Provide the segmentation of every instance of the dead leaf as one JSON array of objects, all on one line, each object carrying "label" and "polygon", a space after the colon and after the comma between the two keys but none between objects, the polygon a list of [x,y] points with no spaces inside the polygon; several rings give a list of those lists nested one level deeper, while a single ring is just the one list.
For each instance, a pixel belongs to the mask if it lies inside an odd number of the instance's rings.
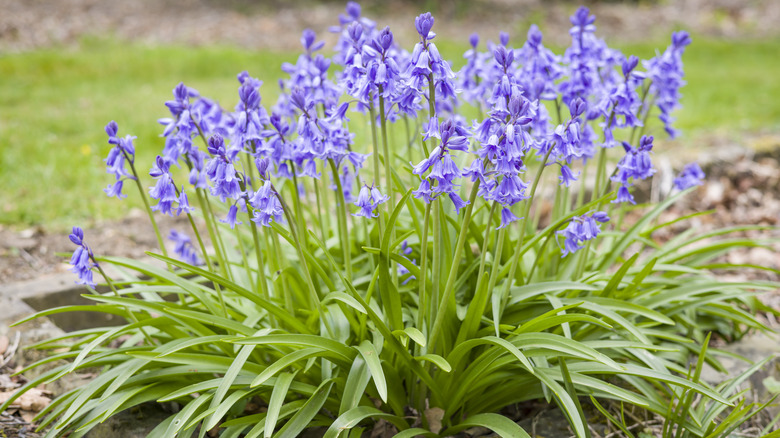
[{"label": "dead leaf", "polygon": [[23,409],[20,413],[23,420],[27,422],[28,423],[33,423],[33,421],[36,415],[36,412],[24,410]]},{"label": "dead leaf", "polygon": [[0,356],[4,354],[7,350],[10,344],[10,339],[6,336],[0,336]]},{"label": "dead leaf", "polygon": [[0,374],[0,389],[4,390],[8,390],[16,388],[19,385],[13,381],[9,375],[5,374]]},{"label": "dead leaf", "polygon": [[442,427],[442,422],[445,413],[443,409],[436,407],[424,410],[424,414],[428,422],[429,430],[437,435],[441,431]]},{"label": "dead leaf", "polygon": [[[36,388],[30,389],[14,401],[10,406],[11,407],[29,411],[38,412],[44,409],[51,402],[50,398],[46,396],[46,392]],[[6,402],[16,391],[11,391],[9,392],[0,392],[0,404]]]}]

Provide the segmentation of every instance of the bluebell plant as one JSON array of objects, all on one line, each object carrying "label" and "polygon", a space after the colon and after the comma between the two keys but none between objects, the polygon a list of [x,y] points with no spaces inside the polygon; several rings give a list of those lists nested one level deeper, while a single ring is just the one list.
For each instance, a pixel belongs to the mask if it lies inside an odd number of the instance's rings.
[{"label": "bluebell plant", "polygon": [[[351,1],[331,31],[339,35],[333,52],[328,52],[313,30],[303,31],[298,61],[284,64],[278,101],[268,106],[262,99],[263,82],[245,71],[238,74],[237,104],[229,110],[181,82],[165,104],[171,116],[161,119],[163,144],[147,176],[136,172],[134,136],[119,137],[117,122],[105,126],[111,148],[105,163],[114,180],[105,193],[124,199],[123,183],[133,180],[146,207],[162,253],[149,252],[167,267],[92,254],[78,226],[69,237],[77,247],[70,262],[81,283],[96,288],[91,272],[103,263],[137,271],[139,277],[114,284],[104,276],[116,295],[89,295],[106,309],[117,305],[131,324],[84,334],[94,337],[73,346],[75,360],[60,371],[103,365],[101,384],[67,393],[43,424],[57,421],[48,436],[86,430],[115,412],[148,400],[175,401],[183,407],[155,429],[154,436],[179,436],[223,428],[223,436],[296,436],[308,427],[327,426],[326,437],[357,436],[374,421],[387,421],[403,436],[449,436],[474,425],[490,428],[503,436],[529,436],[519,426],[496,413],[510,404],[536,399],[554,402],[564,411],[578,437],[589,434],[577,397],[586,394],[633,404],[661,416],[668,413],[668,396],[690,391],[728,405],[727,395],[682,377],[688,358],[672,354],[666,344],[705,338],[696,322],[731,312],[717,327],[761,327],[733,297],[757,287],[743,282],[726,288],[711,279],[709,260],[722,252],[719,246],[688,253],[684,242],[668,249],[654,242],[648,224],[670,203],[704,182],[705,176],[698,164],[688,164],[673,182],[679,191],[659,207],[649,206],[635,227],[627,224],[627,212],[643,208],[634,188],[658,172],[651,159],[658,125],[648,116],[657,111],[664,132],[676,136],[672,111],[679,106],[683,51],[692,41],[686,32],[675,32],[669,49],[648,61],[625,55],[596,36],[595,17],[583,6],[571,18],[571,46],[559,55],[544,46],[541,29],[533,25],[516,49],[506,33],[480,47],[480,36],[472,35],[459,72],[438,51],[432,13],[415,17],[416,42],[408,53],[390,30],[363,16],[361,6]],[[175,258],[167,256],[154,213],[187,217],[191,230],[169,232]],[[258,397],[268,408],[262,413],[246,412],[242,403]],[[129,334],[114,355],[104,343]],[[712,430],[702,416],[700,435]],[[178,301],[161,299],[174,292]]]}]

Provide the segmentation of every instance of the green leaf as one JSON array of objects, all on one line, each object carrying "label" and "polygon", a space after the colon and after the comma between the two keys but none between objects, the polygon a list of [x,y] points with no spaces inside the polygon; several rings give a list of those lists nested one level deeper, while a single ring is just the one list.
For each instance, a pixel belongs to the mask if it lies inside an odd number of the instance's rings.
[{"label": "green leaf", "polygon": [[325,403],[330,392],[334,384],[333,380],[329,380],[322,383],[315,392],[306,402],[300,410],[294,414],[292,418],[278,431],[274,438],[294,438],[298,437],[300,433],[310,425],[311,421],[319,411]]},{"label": "green leaf", "polygon": [[452,371],[452,368],[448,361],[442,357],[438,355],[433,354],[426,354],[419,356],[414,357],[417,360],[421,360],[428,361],[434,364],[438,367],[443,371],[448,373]]},{"label": "green leaf", "polygon": [[264,432],[264,437],[269,438],[272,436],[287,393],[291,383],[294,379],[298,371],[297,370],[292,373],[282,373],[277,380],[268,403],[268,410],[266,414]]},{"label": "green leaf", "polygon": [[341,396],[341,402],[339,412],[340,415],[345,413],[351,409],[358,406],[370,379],[370,375],[367,368],[366,363],[360,356],[357,356],[352,364],[348,373],[344,390]]},{"label": "green leaf", "polygon": [[396,330],[392,333],[397,336],[405,335],[411,339],[421,347],[425,348],[426,344],[426,340],[424,335],[416,328],[410,326],[405,328],[404,330]]},{"label": "green leaf", "polygon": [[[257,346],[249,344],[241,347],[241,348],[225,374],[211,401],[210,408],[215,408],[220,404],[238,375],[243,369],[249,357]],[[206,422],[205,427],[207,431],[216,426],[222,418],[212,415]],[[260,329],[256,334],[266,331]]]},{"label": "green leaf", "polygon": [[387,384],[377,352],[373,344],[369,340],[364,340],[360,345],[356,347],[365,361],[367,365],[380,397],[383,402],[387,403]]},{"label": "green leaf", "polygon": [[285,355],[270,365],[254,379],[250,385],[250,387],[255,387],[261,385],[278,373],[296,362],[316,356],[325,350],[315,347],[311,347],[295,351]]},{"label": "green leaf", "polygon": [[515,345],[504,339],[493,336],[487,336],[482,338],[468,340],[457,345],[447,357],[447,362],[457,368],[460,364],[460,362],[470,350],[480,345],[491,344],[504,350],[512,355],[532,374],[534,374],[534,368],[525,356]]},{"label": "green leaf", "polygon": [[315,347],[332,352],[343,363],[347,365],[353,360],[356,354],[354,350],[337,341],[320,336],[304,334],[276,334],[258,337],[238,338],[229,339],[232,343],[245,345],[249,344],[256,345],[277,345]]},{"label": "green leaf", "polygon": [[402,419],[394,415],[388,414],[373,407],[365,406],[359,406],[349,410],[338,417],[331,425],[325,433],[323,438],[338,438],[342,432],[349,430],[356,426],[363,420],[368,418],[383,419],[395,425],[400,429],[404,429],[408,428],[408,424]]},{"label": "green leaf", "polygon": [[442,432],[441,436],[451,436],[463,430],[473,427],[484,427],[489,429],[504,438],[530,438],[530,435],[516,423],[504,416],[492,413],[482,413],[470,417],[462,421],[456,426],[449,428]]}]

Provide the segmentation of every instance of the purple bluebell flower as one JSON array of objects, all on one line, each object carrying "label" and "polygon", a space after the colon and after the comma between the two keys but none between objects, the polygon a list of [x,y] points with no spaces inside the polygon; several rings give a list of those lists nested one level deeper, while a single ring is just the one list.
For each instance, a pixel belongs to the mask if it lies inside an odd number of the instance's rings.
[{"label": "purple bluebell flower", "polygon": [[183,261],[191,265],[197,266],[202,264],[202,262],[199,258],[190,238],[185,234],[172,229],[167,239],[175,243],[174,251],[179,257]]},{"label": "purple bluebell flower", "polygon": [[[406,239],[401,243],[400,254],[406,258],[409,259],[408,255],[412,254],[412,248],[408,245]],[[404,265],[398,264],[397,271],[399,277],[409,274],[410,272]],[[406,285],[410,281],[416,278],[414,275],[410,275],[410,276],[403,280],[401,284]],[[416,264],[416,260],[412,259],[412,264]]]},{"label": "purple bluebell flower", "polygon": [[640,147],[635,147],[623,141],[623,146],[626,154],[619,162],[617,168],[617,172],[612,178],[613,181],[618,182],[627,186],[630,180],[642,180],[650,177],[655,173],[650,156],[653,146],[653,136],[648,136],[644,135],[640,140]]},{"label": "purple bluebell flower", "polygon": [[595,239],[601,231],[599,223],[605,223],[611,218],[604,212],[599,211],[589,215],[577,216],[573,217],[565,229],[556,231],[556,235],[563,235],[565,238],[562,250],[562,258],[583,248],[583,242],[590,240]]},{"label": "purple bluebell flower", "polygon": [[189,214],[194,211],[194,208],[190,206],[189,201],[188,203],[188,198],[184,190],[184,185],[181,188],[179,197],[177,201],[178,204],[176,212],[176,215],[180,215],[182,213]]},{"label": "purple bluebell flower", "polygon": [[675,187],[679,190],[685,190],[685,189],[703,184],[703,180],[706,175],[698,164],[694,162],[685,165],[683,169],[678,176],[674,180]]},{"label": "purple bluebell flower", "polygon": [[172,117],[159,119],[158,123],[165,126],[162,136],[166,138],[163,156],[173,164],[183,157],[187,158],[197,149],[191,139],[199,133],[195,123],[190,100],[199,97],[199,93],[195,90],[181,83],[173,89],[174,100],[166,101],[165,104],[168,108]]},{"label": "purple bluebell flower", "polygon": [[150,175],[157,180],[155,186],[150,188],[149,192],[152,199],[158,200],[158,205],[152,206],[152,210],[157,211],[173,216],[173,210],[172,212],[173,203],[179,200],[173,180],[169,170],[170,163],[159,155],[156,160],[156,166],[151,169]]},{"label": "purple bluebell flower", "polygon": [[642,180],[651,177],[656,171],[653,167],[650,155],[653,145],[653,136],[645,136],[641,137],[639,147],[635,147],[623,141],[623,146],[626,154],[620,161],[617,166],[617,171],[615,175],[611,177],[612,181],[622,184],[618,191],[617,198],[611,202],[615,203],[626,202],[635,203],[633,197],[629,192],[628,188],[633,181]]},{"label": "purple bluebell flower", "polygon": [[255,192],[249,200],[250,206],[254,209],[252,221],[260,224],[266,227],[270,227],[271,222],[277,222],[281,221],[283,213],[283,209],[269,180],[265,180],[264,184]]},{"label": "purple bluebell flower", "polygon": [[135,180],[135,177],[129,173],[125,167],[126,162],[133,163],[135,156],[135,149],[132,141],[137,137],[128,135],[123,138],[117,137],[118,131],[118,126],[115,121],[111,121],[106,125],[105,130],[109,137],[108,143],[114,145],[105,160],[107,173],[115,175],[115,183],[110,185],[103,191],[110,197],[115,196],[120,199],[127,197],[122,193],[123,183],[124,179],[130,179]]},{"label": "purple bluebell flower", "polygon": [[[659,119],[663,122],[667,132],[673,139],[678,133],[672,126],[674,119],[671,115],[672,111],[678,107],[680,97],[679,88],[685,85],[682,58],[686,46],[692,42],[688,33],[684,31],[672,33],[672,43],[664,53],[643,63],[651,82],[649,92],[655,95],[655,103],[660,111]],[[643,111],[649,111],[649,108],[644,108]]]},{"label": "purple bluebell flower", "polygon": [[[429,156],[413,167],[413,173],[422,177],[419,188],[412,192],[415,197],[424,199],[427,203],[441,194],[447,194],[455,207],[455,211],[459,212],[463,206],[468,205],[467,201],[462,200],[456,192],[459,185],[458,183],[463,174],[456,164],[451,153],[452,150],[461,151],[468,151],[467,131],[452,120],[448,119],[440,124],[438,129],[429,127],[430,131],[440,138],[440,144],[433,149]],[[436,120],[432,117],[431,121]]]},{"label": "purple bluebell flower", "polygon": [[511,223],[520,219],[522,219],[513,214],[511,210],[505,207],[501,210],[501,220],[500,225],[496,229],[500,229],[505,227]]},{"label": "purple bluebell flower", "polygon": [[237,219],[237,215],[238,209],[236,204],[232,204],[225,219],[220,219],[220,222],[228,224],[233,230],[237,224],[238,226],[243,223]]},{"label": "purple bluebell flower", "polygon": [[224,202],[227,199],[237,199],[242,193],[239,182],[240,179],[234,167],[234,161],[239,151],[233,148],[227,150],[225,146],[224,140],[221,135],[216,134],[208,139],[208,151],[212,155],[212,159],[207,162],[205,169],[206,174],[213,184],[211,191],[212,195],[217,196]]},{"label": "purple bluebell flower", "polygon": [[456,76],[449,63],[442,58],[436,46],[432,41],[436,34],[431,31],[434,21],[431,13],[425,13],[415,18],[415,26],[420,36],[420,42],[416,43],[406,68],[403,74],[403,86],[399,87],[399,92],[396,99],[401,110],[412,116],[416,116],[415,103],[425,95],[428,90],[429,82],[433,82],[435,96],[427,96],[428,100],[435,98],[437,105],[442,104],[448,99],[454,96],[456,88],[455,81]]},{"label": "purple bluebell flower", "polygon": [[76,283],[86,285],[95,288],[96,284],[93,280],[93,274],[92,269],[98,265],[94,258],[91,250],[84,241],[84,234],[82,228],[73,226],[69,239],[77,246],[72,256],[70,262],[71,266],[70,271],[76,274],[79,279]]},{"label": "purple bluebell flower", "polygon": [[636,204],[635,200],[633,196],[626,185],[621,185],[618,189],[617,195],[615,200],[611,201],[611,203],[625,203]]},{"label": "purple bluebell flower", "polygon": [[378,206],[388,200],[390,196],[382,195],[381,192],[375,187],[371,187],[364,185],[360,191],[357,199],[354,204],[360,208],[353,216],[360,216],[368,218],[378,217],[375,211]]}]

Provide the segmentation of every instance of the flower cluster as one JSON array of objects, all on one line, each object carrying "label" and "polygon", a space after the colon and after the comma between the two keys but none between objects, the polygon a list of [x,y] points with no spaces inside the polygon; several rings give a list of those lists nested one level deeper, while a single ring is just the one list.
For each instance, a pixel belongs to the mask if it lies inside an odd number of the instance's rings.
[{"label": "flower cluster", "polygon": [[565,236],[564,245],[562,249],[562,257],[584,248],[583,242],[590,240],[595,239],[601,231],[599,223],[603,223],[609,221],[609,217],[605,212],[597,211],[590,215],[574,216],[564,230],[557,231],[556,234]]},{"label": "flower cluster", "polygon": [[105,160],[108,173],[115,175],[115,180],[114,184],[109,184],[104,191],[109,197],[115,196],[120,199],[127,197],[122,192],[124,180],[129,179],[136,180],[135,176],[130,174],[125,167],[126,163],[134,164],[135,155],[135,149],[133,142],[136,136],[127,135],[123,138],[117,137],[118,131],[118,126],[115,121],[111,121],[106,125],[105,130],[109,138],[108,143],[114,145]]},{"label": "flower cluster", "polygon": [[688,188],[703,184],[703,179],[705,178],[705,174],[701,168],[697,163],[690,163],[685,165],[683,169],[673,182],[675,186],[678,190],[684,190]]},{"label": "flower cluster", "polygon": [[[680,93],[679,88],[685,84],[682,60],[682,55],[685,49],[692,41],[688,33],[683,31],[672,34],[672,43],[663,54],[649,60],[644,63],[648,76],[652,81],[650,85],[650,90],[655,96],[655,103],[660,111],[659,118],[664,124],[667,133],[673,138],[678,135],[678,131],[671,126],[674,120],[670,113],[679,106]],[[644,110],[649,112],[649,107]]]},{"label": "flower cluster", "polygon": [[635,147],[626,142],[622,143],[626,154],[620,161],[617,166],[617,171],[612,180],[621,184],[618,190],[617,198],[611,202],[617,203],[628,202],[634,204],[634,199],[629,190],[632,181],[642,180],[651,177],[656,171],[652,164],[650,156],[653,146],[653,136],[641,136],[639,147]]},{"label": "flower cluster", "polygon": [[190,239],[186,234],[173,230],[172,229],[168,237],[175,245],[174,251],[182,261],[196,266],[202,264]]},{"label": "flower cluster", "polygon": [[79,227],[74,226],[69,238],[77,247],[72,255],[70,262],[72,266],[69,270],[78,276],[77,284],[83,284],[94,288],[96,284],[93,280],[93,274],[92,269],[98,265],[93,256],[92,250],[88,247],[84,241],[84,235],[83,230]]},{"label": "flower cluster", "polygon": [[447,195],[453,203],[456,213],[467,204],[458,194],[456,180],[461,178],[462,174],[449,151],[454,150],[466,152],[468,148],[467,132],[451,120],[447,120],[439,124],[435,122],[436,118],[432,118],[431,123],[434,127],[428,129],[427,134],[432,137],[440,138],[440,143],[431,152],[429,156],[413,167],[413,173],[422,178],[419,188],[413,192],[414,196],[429,203],[440,195]]}]

